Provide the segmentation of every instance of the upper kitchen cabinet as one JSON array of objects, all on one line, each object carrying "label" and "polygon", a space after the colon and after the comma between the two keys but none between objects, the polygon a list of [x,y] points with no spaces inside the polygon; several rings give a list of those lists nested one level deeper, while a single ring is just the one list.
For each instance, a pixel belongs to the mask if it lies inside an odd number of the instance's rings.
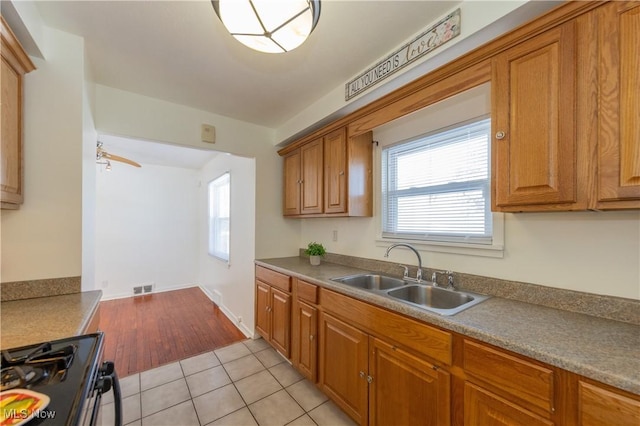
[{"label": "upper kitchen cabinet", "polygon": [[493,132],[492,167],[492,211],[528,211],[585,209],[586,204],[578,199],[576,122],[577,118],[577,70],[578,58],[576,50],[577,24],[573,20],[508,49],[493,58],[492,93],[492,128]]},{"label": "upper kitchen cabinet", "polygon": [[323,139],[318,139],[299,148],[284,157],[284,200],[283,215],[292,216],[323,213]]},{"label": "upper kitchen cabinet", "polygon": [[23,143],[22,139],[23,123],[23,76],[36,68],[3,18],[0,15],[1,35],[1,54],[2,58],[1,81],[1,95],[0,102],[2,111],[1,118],[0,139],[1,137],[0,164],[1,207],[5,209],[18,209],[23,200]]},{"label": "upper kitchen cabinet", "polygon": [[604,209],[640,208],[640,105],[637,100],[640,93],[640,58],[638,54],[640,46],[640,2],[612,2],[598,9],[598,75],[599,97],[598,143],[597,158],[598,163],[597,196],[595,208]]},{"label": "upper kitchen cabinet", "polygon": [[284,216],[295,217],[368,216],[372,216],[372,168],[373,164],[372,131],[349,138],[345,128],[339,128],[323,136],[301,144],[294,144],[281,150],[279,154],[284,156]]}]

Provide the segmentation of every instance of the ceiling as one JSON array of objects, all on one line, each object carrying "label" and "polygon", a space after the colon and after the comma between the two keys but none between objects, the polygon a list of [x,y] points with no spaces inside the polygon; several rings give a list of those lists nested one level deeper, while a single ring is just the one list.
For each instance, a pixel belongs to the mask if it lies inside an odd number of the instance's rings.
[{"label": "ceiling", "polygon": [[36,5],[46,25],[83,37],[92,78],[96,83],[184,105],[240,120],[276,129],[327,93],[342,85],[382,57],[425,29],[432,23],[456,7],[459,1],[407,1],[323,0],[319,23],[310,37],[301,47],[284,54],[269,54],[253,51],[233,39],[226,31],[215,13],[209,0],[192,1],[37,1]]}]

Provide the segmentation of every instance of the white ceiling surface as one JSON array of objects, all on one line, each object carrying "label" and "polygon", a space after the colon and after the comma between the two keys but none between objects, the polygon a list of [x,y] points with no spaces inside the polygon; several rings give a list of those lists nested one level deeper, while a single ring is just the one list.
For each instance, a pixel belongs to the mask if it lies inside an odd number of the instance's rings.
[{"label": "white ceiling surface", "polygon": [[[220,153],[216,151],[211,151],[150,141],[141,140],[109,135],[99,135],[98,140],[103,143],[103,149],[107,152],[111,154],[124,157],[139,163],[144,167],[145,164],[173,167],[186,168],[199,170],[211,160]],[[111,166],[118,167],[119,163],[113,162]]]},{"label": "white ceiling surface", "polygon": [[434,1],[322,0],[320,21],[309,39],[299,48],[284,54],[269,54],[253,51],[233,39],[226,31],[215,13],[209,0],[192,1],[37,1],[37,7],[46,25],[83,37],[93,79],[96,83],[184,105],[240,120],[276,129],[327,93],[341,85],[417,34],[457,5],[458,1]]}]

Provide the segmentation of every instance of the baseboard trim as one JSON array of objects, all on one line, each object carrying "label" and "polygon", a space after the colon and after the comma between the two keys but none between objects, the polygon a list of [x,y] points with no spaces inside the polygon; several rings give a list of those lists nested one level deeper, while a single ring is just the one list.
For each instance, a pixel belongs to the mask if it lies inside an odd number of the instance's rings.
[{"label": "baseboard trim", "polygon": [[209,299],[213,302],[217,304],[219,308],[228,319],[248,338],[254,339],[255,337],[254,333],[246,327],[244,323],[238,321],[237,316],[232,313],[225,305],[216,300],[218,297],[214,296],[209,290],[202,286],[198,285],[198,286]]}]

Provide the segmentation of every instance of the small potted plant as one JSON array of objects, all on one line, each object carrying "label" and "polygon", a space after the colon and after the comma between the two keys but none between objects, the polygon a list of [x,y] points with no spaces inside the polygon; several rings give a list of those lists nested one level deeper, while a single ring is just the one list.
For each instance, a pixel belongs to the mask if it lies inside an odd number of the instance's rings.
[{"label": "small potted plant", "polygon": [[314,242],[310,242],[305,250],[305,254],[309,255],[311,265],[315,266],[320,265],[320,258],[326,254],[326,251],[322,244]]}]

